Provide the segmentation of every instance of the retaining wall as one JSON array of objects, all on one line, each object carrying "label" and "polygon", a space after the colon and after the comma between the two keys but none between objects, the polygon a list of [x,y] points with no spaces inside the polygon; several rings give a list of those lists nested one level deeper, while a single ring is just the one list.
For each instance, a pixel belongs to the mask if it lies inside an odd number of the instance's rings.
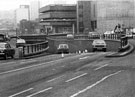
[{"label": "retaining wall", "polygon": [[[57,49],[59,44],[64,43],[68,44],[69,46],[69,52],[72,53],[78,52],[80,49],[80,51],[84,51],[86,49],[89,51],[87,52],[92,52],[92,44],[93,40],[86,39],[88,40],[84,39],[56,39],[48,38],[48,43],[49,47],[48,52],[51,53],[57,53]],[[120,45],[120,41],[116,40],[105,40],[107,44],[107,51],[112,51],[117,52],[119,49]]]}]

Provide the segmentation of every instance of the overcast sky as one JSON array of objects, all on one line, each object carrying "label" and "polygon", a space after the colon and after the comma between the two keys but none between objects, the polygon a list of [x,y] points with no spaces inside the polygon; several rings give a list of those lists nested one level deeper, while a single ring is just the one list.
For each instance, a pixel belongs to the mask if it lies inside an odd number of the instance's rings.
[{"label": "overcast sky", "polygon": [[[35,1],[33,0],[0,0],[0,10],[13,10],[19,8],[19,5],[28,4],[30,4],[30,1]],[[61,3],[71,4],[75,4],[77,0],[38,0],[41,2],[41,6],[51,4],[58,3],[62,2]]]}]

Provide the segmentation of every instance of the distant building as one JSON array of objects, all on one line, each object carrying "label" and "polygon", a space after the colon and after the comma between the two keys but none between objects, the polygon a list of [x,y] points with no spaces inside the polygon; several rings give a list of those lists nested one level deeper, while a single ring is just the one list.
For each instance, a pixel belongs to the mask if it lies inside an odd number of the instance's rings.
[{"label": "distant building", "polygon": [[85,1],[81,0],[77,2],[77,33],[85,33],[86,29],[88,31],[94,31],[97,27],[97,6],[95,1]]},{"label": "distant building", "polygon": [[97,27],[99,32],[104,33],[106,31],[110,30],[114,30],[115,26],[119,24],[122,26],[129,27],[135,27],[135,9],[134,0],[98,0],[97,5]]},{"label": "distant building", "polygon": [[20,5],[20,9],[19,7],[15,12],[15,16],[16,24],[20,23],[20,21],[24,19],[29,20],[30,20],[30,16],[29,5]]},{"label": "distant building", "polygon": [[59,5],[51,5],[45,6],[41,8],[40,9],[40,16],[39,14],[40,21],[40,25],[42,25],[43,29],[44,32],[49,33],[75,33],[76,31],[76,5],[63,5],[57,4]]},{"label": "distant building", "polygon": [[30,20],[35,20],[39,18],[39,12],[40,4],[39,0],[35,0],[37,1],[31,1],[30,4]]}]

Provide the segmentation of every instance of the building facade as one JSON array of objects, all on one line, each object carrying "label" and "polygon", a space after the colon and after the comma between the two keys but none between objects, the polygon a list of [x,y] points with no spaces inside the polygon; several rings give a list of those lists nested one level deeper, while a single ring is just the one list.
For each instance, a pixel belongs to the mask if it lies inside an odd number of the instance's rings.
[{"label": "building facade", "polygon": [[40,17],[40,25],[42,25],[43,29],[44,32],[47,33],[74,33],[76,32],[75,28],[76,30],[76,5],[63,5],[57,4],[59,5],[50,5],[40,8],[39,12],[40,11],[39,19]]},{"label": "building facade", "polygon": [[115,26],[119,24],[125,27],[135,27],[135,14],[134,16],[135,11],[134,0],[98,0],[97,3],[97,26],[98,30],[100,33],[104,33],[106,31],[110,30],[114,30]]},{"label": "building facade", "polygon": [[19,7],[15,12],[15,16],[16,24],[20,23],[20,21],[24,19],[29,20],[30,20],[30,16],[29,5],[20,5],[20,9]]},{"label": "building facade", "polygon": [[78,1],[77,4],[77,33],[84,33],[90,31],[94,31],[97,27],[97,6],[95,1],[85,1],[81,0],[83,1]]},{"label": "building facade", "polygon": [[39,18],[39,12],[40,4],[39,0],[35,0],[37,1],[31,1],[30,4],[30,20],[35,20]]}]

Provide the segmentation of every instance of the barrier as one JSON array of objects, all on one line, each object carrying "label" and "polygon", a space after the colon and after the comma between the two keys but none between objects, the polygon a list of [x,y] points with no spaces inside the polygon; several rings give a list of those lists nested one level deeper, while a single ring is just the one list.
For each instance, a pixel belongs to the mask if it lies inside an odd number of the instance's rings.
[{"label": "barrier", "polygon": [[48,41],[45,42],[33,44],[28,44],[23,46],[23,55],[24,57],[27,56],[33,55],[47,51],[49,47],[48,46]]}]

